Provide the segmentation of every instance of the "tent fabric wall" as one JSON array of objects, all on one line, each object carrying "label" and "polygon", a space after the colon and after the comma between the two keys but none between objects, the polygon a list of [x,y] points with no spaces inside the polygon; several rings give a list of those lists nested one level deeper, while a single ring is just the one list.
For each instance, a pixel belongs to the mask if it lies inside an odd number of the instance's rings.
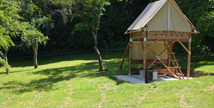
[{"label": "tent fabric wall", "polygon": [[167,0],[159,0],[161,1],[157,1],[149,4],[144,10],[137,18],[127,30],[129,31],[133,30],[137,30],[146,25],[148,22],[162,6],[163,5],[164,5]]},{"label": "tent fabric wall", "polygon": [[[133,42],[132,45],[132,59],[135,60],[143,60],[144,55],[143,51],[142,44],[141,42]],[[151,49],[158,55],[166,48],[163,42],[159,42],[155,44]],[[147,53],[146,58],[147,56],[147,60],[152,60],[156,59],[156,57],[152,52],[150,49]],[[159,57],[162,59],[168,59],[168,56],[167,51],[163,51],[165,52]],[[148,42],[147,45],[148,46],[152,45],[154,42]]]},{"label": "tent fabric wall", "polygon": [[165,4],[153,18],[148,24],[149,25],[148,27],[148,31],[170,31],[187,32],[191,32],[191,26],[188,22],[187,19],[186,21],[172,2],[169,1],[165,3]]},{"label": "tent fabric wall", "polygon": [[137,31],[144,27],[148,24],[148,31],[170,31],[187,32],[191,32],[191,28],[192,26],[194,27],[187,17],[185,16],[178,6],[174,0],[160,0],[149,4],[144,10],[138,17],[131,25],[127,30],[128,32],[131,31]]}]

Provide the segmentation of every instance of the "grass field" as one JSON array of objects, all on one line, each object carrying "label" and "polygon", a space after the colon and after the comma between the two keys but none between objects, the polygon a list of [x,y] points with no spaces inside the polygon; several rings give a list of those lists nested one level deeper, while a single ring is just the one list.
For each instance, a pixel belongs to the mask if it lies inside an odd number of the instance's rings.
[{"label": "grass field", "polygon": [[[0,108],[8,107],[12,108],[29,107],[73,107],[77,108],[88,107],[104,107],[108,108],[139,107],[185,107],[214,108],[214,76],[206,76],[192,79],[162,82],[158,82],[147,84],[133,84],[116,80],[112,75],[123,74],[128,74],[128,64],[126,59],[123,71],[118,70],[124,52],[110,52],[106,56],[103,52],[104,64],[109,70],[101,72],[98,71],[98,66],[96,54],[87,52],[85,53],[79,53],[61,56],[39,58],[39,69],[33,69],[33,63],[31,59],[10,61],[11,69],[11,74],[6,75],[4,69],[0,68]],[[214,62],[205,62],[192,62],[191,67],[196,70],[205,71],[209,73],[214,72]],[[186,61],[183,56],[178,56],[180,64],[185,68]]]}]

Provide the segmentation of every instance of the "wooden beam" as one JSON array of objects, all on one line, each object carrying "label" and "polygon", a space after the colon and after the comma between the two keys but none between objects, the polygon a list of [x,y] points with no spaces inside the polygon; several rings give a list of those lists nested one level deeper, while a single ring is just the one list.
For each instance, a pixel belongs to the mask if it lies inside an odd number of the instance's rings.
[{"label": "wooden beam", "polygon": [[183,40],[188,39],[188,36],[158,36],[152,35],[147,37],[149,38],[147,39],[166,39],[171,40],[169,39],[174,40],[172,39],[176,40],[174,39],[179,39]]},{"label": "wooden beam", "polygon": [[[155,55],[157,55],[155,51],[151,49],[151,52]],[[147,45],[147,47],[148,47],[148,46]]]},{"label": "wooden beam", "polygon": [[[171,43],[168,43],[165,49],[161,52],[158,56],[161,56],[165,51],[166,50],[167,50],[168,47],[167,46],[171,45],[170,46],[172,45],[172,41]],[[159,59],[155,59],[152,63],[152,64],[149,65],[148,68],[152,68],[150,67]],[[155,56],[157,56],[154,52],[152,49],[151,50]]]},{"label": "wooden beam", "polygon": [[[143,59],[141,60],[132,60],[132,64],[143,64],[144,60]],[[147,59],[146,62],[147,64],[151,64],[155,59]],[[161,62],[160,61],[156,61],[155,64],[161,64]],[[166,64],[167,63],[167,59],[162,59],[162,62],[163,60]]]},{"label": "wooden beam", "polygon": [[[177,41],[177,39],[159,39],[159,43],[160,42],[168,41],[167,42]],[[178,39],[182,42],[188,42],[190,40],[186,39]],[[157,38],[155,39],[148,39],[148,41],[153,41],[157,40]]]},{"label": "wooden beam", "polygon": [[192,54],[191,53],[180,40],[177,39],[177,40],[181,45],[188,53],[188,54]]},{"label": "wooden beam", "polygon": [[[190,75],[190,71],[191,57],[191,53],[188,53],[188,57],[187,70],[187,76],[189,79]],[[191,50],[191,42],[189,40],[188,46],[190,52]]]},{"label": "wooden beam", "polygon": [[147,67],[148,69],[152,67],[151,66],[159,59],[156,59]]},{"label": "wooden beam", "polygon": [[[175,76],[175,74],[171,71],[169,67],[167,67],[167,66],[161,59],[158,61],[162,61],[161,62],[170,73],[173,74],[174,78]],[[180,77],[179,78],[180,80]]]},{"label": "wooden beam", "polygon": [[[167,49],[168,57],[167,56],[168,60],[167,63],[170,68],[170,61],[171,63],[170,58],[170,49],[168,47]],[[166,45],[166,42],[164,42],[164,45],[167,47]]]},{"label": "wooden beam", "polygon": [[132,60],[132,43],[130,43],[129,54],[129,74],[131,74],[131,70]]},{"label": "wooden beam", "polygon": [[166,47],[159,55],[160,56],[167,50],[168,46],[170,46],[174,43],[170,42],[172,43],[168,43],[168,45]]},{"label": "wooden beam", "polygon": [[130,45],[130,42],[128,42],[128,44],[123,57],[120,67],[120,70],[122,70],[122,66],[126,56],[128,50]]},{"label": "wooden beam", "polygon": [[176,39],[174,40],[179,39],[180,41],[180,39],[184,40],[185,39],[189,39],[189,36],[190,32],[182,32],[168,31],[151,31],[149,32],[148,33],[148,39]]},{"label": "wooden beam", "polygon": [[148,49],[143,53],[145,54],[156,44],[159,39],[157,40],[153,43],[153,44],[148,47]]},{"label": "wooden beam", "polygon": [[[145,75],[146,71],[145,73],[146,67],[146,55],[144,52],[144,58],[143,68],[143,72],[144,72],[143,76],[145,79]],[[143,43],[144,49],[144,51],[145,53],[146,46],[146,42],[145,39]]]}]

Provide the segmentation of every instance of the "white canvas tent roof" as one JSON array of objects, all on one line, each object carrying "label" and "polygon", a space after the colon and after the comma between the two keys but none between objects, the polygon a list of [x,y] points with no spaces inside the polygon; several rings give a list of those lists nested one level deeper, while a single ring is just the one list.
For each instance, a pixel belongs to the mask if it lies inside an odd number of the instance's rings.
[{"label": "white canvas tent roof", "polygon": [[144,27],[148,24],[148,31],[176,31],[187,32],[191,32],[191,27],[195,27],[183,13],[177,4],[174,0],[160,0],[149,4],[144,10],[138,17],[131,25],[127,30],[127,32],[131,31],[135,31],[139,30]]}]

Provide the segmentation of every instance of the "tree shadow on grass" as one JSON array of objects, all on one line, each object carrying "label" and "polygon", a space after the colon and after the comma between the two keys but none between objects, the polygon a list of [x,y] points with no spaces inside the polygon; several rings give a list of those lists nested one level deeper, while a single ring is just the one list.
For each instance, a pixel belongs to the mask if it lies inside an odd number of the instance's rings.
[{"label": "tree shadow on grass", "polygon": [[[38,60],[38,64],[41,65],[45,65],[53,63],[55,63],[63,61],[81,60],[97,60],[97,56],[96,53],[92,52],[89,51],[89,52],[80,53],[68,54],[61,56],[63,55],[58,56],[44,57],[39,57]],[[33,58],[28,58],[26,59],[22,59],[12,60],[10,61],[9,59],[9,64],[13,67],[22,67],[33,66]],[[102,56],[104,60],[106,60],[116,58],[122,58],[123,56],[123,51],[119,51],[115,52],[110,52],[112,53],[108,55],[104,55]]]},{"label": "tree shadow on grass", "polygon": [[[66,80],[68,80],[75,77],[75,74],[70,74],[66,76],[61,75],[55,76],[54,75],[50,76],[47,78],[40,79],[36,80],[31,80],[31,82],[23,83],[24,82],[15,81],[11,81],[3,84],[4,86],[5,87],[0,87],[0,91],[2,89],[10,89],[15,91],[13,92],[18,93],[22,93],[27,92],[36,91],[40,89],[43,89],[45,91],[53,90],[53,87],[55,83],[60,82]],[[13,90],[16,88],[19,88],[19,90]]]},{"label": "tree shadow on grass", "polygon": [[[38,60],[38,64],[40,65],[44,65],[48,64],[55,63],[63,61],[81,60],[95,60],[97,59],[95,54],[93,53],[87,52],[89,53],[70,54],[65,55],[61,56],[57,56],[45,57],[39,57]],[[9,61],[11,66],[14,67],[22,67],[33,66],[33,58],[27,58],[25,59],[21,59],[13,60]]]},{"label": "tree shadow on grass", "polygon": [[[113,76],[116,75],[127,75],[128,73],[128,66],[127,59],[124,65],[124,71],[120,71],[119,68],[121,62],[122,61],[117,59],[121,59],[116,56],[114,57],[109,57],[109,59],[105,59],[104,64],[108,69],[108,71],[104,71],[100,72],[98,70],[98,64],[97,62],[93,62],[81,64],[73,66],[64,67],[47,69],[31,72],[29,72],[29,74],[33,74],[42,75],[46,76],[46,78],[34,79],[29,82],[25,82],[13,81],[7,82],[3,84],[5,86],[1,87],[0,86],[0,90],[3,89],[13,90],[16,93],[22,93],[34,91],[37,91],[41,89],[44,91],[55,90],[58,88],[54,87],[56,83],[64,81],[67,81],[77,77],[82,78],[90,78],[105,77],[110,79],[116,82],[117,86],[125,82],[121,81],[119,81]],[[206,63],[198,64],[197,67],[205,65],[207,65]],[[74,59],[72,60],[78,60],[78,58]],[[211,64],[209,65],[214,65],[212,64]],[[82,59],[85,57],[81,58]]]},{"label": "tree shadow on grass", "polygon": [[[44,91],[56,90],[59,88],[54,88],[55,84],[59,82],[71,80],[73,78],[77,77],[81,78],[88,77],[92,78],[101,77],[106,77],[116,82],[118,85],[123,83],[123,81],[118,81],[113,75],[123,74],[119,70],[119,66],[120,65],[115,66],[115,64],[119,64],[120,61],[116,61],[111,61],[105,62],[105,65],[113,68],[108,70],[109,71],[105,71],[99,72],[98,69],[98,63],[96,62],[85,63],[83,64],[73,66],[56,68],[46,69],[29,73],[30,74],[45,75],[46,77],[47,78],[35,79],[31,80],[30,82],[26,82],[12,81],[4,83],[4,87],[0,87],[0,91],[2,89],[8,89],[12,90],[16,93],[22,93],[34,91],[38,91],[41,89]],[[13,89],[18,88],[15,90]],[[118,68],[114,68],[117,67],[118,66]]]}]

